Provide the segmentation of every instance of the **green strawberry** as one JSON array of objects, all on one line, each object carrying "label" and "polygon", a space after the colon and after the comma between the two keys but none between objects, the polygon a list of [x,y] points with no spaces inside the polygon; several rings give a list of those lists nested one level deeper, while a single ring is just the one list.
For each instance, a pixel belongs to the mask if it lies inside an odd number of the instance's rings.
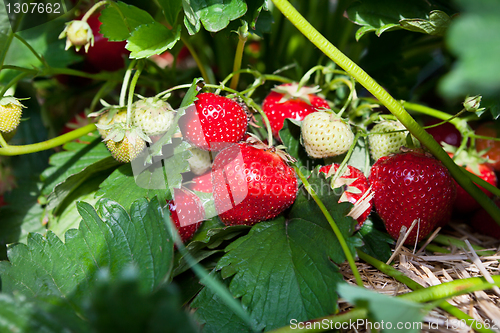
[{"label": "green strawberry", "polygon": [[11,96],[7,97],[3,97],[0,101],[0,131],[6,133],[12,132],[16,129],[20,122],[22,113],[22,109],[24,107],[17,98]]},{"label": "green strawberry", "polygon": [[[370,148],[370,154],[375,161],[382,157],[390,154],[399,152],[401,146],[407,146],[406,138],[408,133],[405,127],[399,121],[387,120],[377,124],[372,128],[368,137],[368,140]],[[420,146],[419,141],[412,137],[413,142],[416,147]],[[389,133],[387,134],[374,134],[376,133]]]},{"label": "green strawberry", "polygon": [[175,116],[175,112],[167,101],[153,97],[141,99],[135,102],[132,107],[133,112],[133,116],[132,120],[134,125],[140,128],[146,135],[151,136],[159,135],[165,133],[171,126]]},{"label": "green strawberry", "polygon": [[308,155],[314,158],[321,158],[337,156],[347,152],[354,141],[354,135],[349,125],[341,118],[331,111],[320,111],[311,113],[304,118],[301,128],[302,142]]},{"label": "green strawberry", "polygon": [[189,166],[191,171],[196,175],[202,175],[211,168],[212,162],[211,156],[209,152],[204,150],[199,149],[195,147],[189,149],[193,156],[188,159]]}]

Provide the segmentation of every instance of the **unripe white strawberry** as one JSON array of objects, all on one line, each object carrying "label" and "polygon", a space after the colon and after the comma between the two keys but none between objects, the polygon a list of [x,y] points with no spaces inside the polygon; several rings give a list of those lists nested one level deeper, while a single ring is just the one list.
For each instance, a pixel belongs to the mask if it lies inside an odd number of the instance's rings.
[{"label": "unripe white strawberry", "polygon": [[0,101],[0,131],[4,133],[8,133],[14,131],[20,123],[22,112],[22,108],[25,108],[18,99],[14,97],[10,96],[8,97],[3,97]]},{"label": "unripe white strawberry", "polygon": [[101,115],[98,119],[96,126],[100,135],[104,139],[107,137],[113,124],[117,124],[120,123],[124,125],[126,124],[127,107],[125,107],[115,109],[113,108],[107,112]]},{"label": "unripe white strawberry", "polygon": [[337,156],[342,154],[348,151],[354,141],[354,135],[349,125],[341,118],[332,112],[315,112],[306,116],[303,121],[301,126],[302,142],[308,155],[314,158],[321,158]]},{"label": "unripe white strawberry", "polygon": [[132,120],[134,125],[139,127],[146,135],[153,136],[163,134],[169,129],[173,122],[175,114],[175,112],[168,102],[154,97],[137,100],[132,106],[133,112],[133,116]]},{"label": "unripe white strawberry", "polygon": [[59,36],[59,40],[67,36],[65,50],[68,50],[71,46],[75,46],[76,51],[79,51],[82,46],[84,46],[86,52],[88,52],[89,47],[94,45],[94,38],[92,30],[89,24],[85,21],[77,20],[73,20],[67,24],[63,32]]},{"label": "unripe white strawberry", "polygon": [[[379,123],[374,126],[370,132],[371,133],[389,133],[387,134],[371,134],[368,136],[368,140],[370,148],[370,152],[373,160],[377,161],[381,157],[386,156],[390,154],[399,152],[401,146],[406,146],[407,144],[406,139],[408,132],[404,126],[398,121],[388,120]],[[413,143],[416,147],[420,146],[419,142],[412,136]]]},{"label": "unripe white strawberry", "polygon": [[211,169],[212,162],[210,152],[193,147],[189,149],[193,155],[187,160],[189,164],[191,170],[194,174],[199,175],[204,174],[207,170]]},{"label": "unripe white strawberry", "polygon": [[127,163],[135,159],[142,151],[146,147],[146,143],[142,138],[132,131],[126,131],[121,141],[116,141],[112,139],[106,141],[106,145],[109,150],[114,158],[120,162]]}]

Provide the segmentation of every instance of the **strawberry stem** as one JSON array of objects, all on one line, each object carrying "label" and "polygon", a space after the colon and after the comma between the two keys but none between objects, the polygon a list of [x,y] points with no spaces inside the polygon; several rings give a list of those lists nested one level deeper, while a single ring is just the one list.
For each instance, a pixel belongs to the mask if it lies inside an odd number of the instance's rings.
[{"label": "strawberry stem", "polygon": [[46,141],[40,142],[35,144],[15,146],[11,145],[7,147],[0,148],[0,155],[9,156],[14,156],[26,154],[33,153],[46,150],[65,144],[65,143],[76,139],[84,135],[94,131],[96,128],[95,124],[90,124],[65,134]]},{"label": "strawberry stem", "polygon": [[137,62],[137,60],[133,59],[135,60],[131,61],[127,69],[123,79],[119,100],[119,104],[120,108],[125,106],[125,102],[127,90],[132,72]]},{"label": "strawberry stem", "polygon": [[180,38],[181,40],[188,50],[196,63],[199,70],[203,78],[206,83],[211,83],[210,76],[209,76],[203,63],[200,59],[197,53],[193,47],[185,37],[181,34]]},{"label": "strawberry stem", "polygon": [[91,15],[100,7],[104,5],[109,4],[115,7],[115,8],[118,12],[125,23],[126,25],[127,23],[127,28],[129,28],[126,20],[118,6],[116,6],[112,1],[106,0],[102,0],[104,1],[101,1],[92,6],[85,14],[82,18],[81,21],[86,22]]},{"label": "strawberry stem", "polygon": [[134,75],[130,84],[128,96],[127,108],[126,127],[130,129],[132,114],[132,106],[135,88],[137,84],[137,82],[141,74],[144,65],[143,61],[139,62],[137,67],[138,67]]},{"label": "strawberry stem", "polygon": [[[473,328],[479,332],[491,333],[492,331],[484,327],[481,322],[470,317],[458,309],[449,307],[443,304],[447,301],[440,301],[440,300],[457,296],[476,291],[487,290],[500,285],[500,276],[493,276],[495,283],[487,283],[484,278],[476,277],[456,280],[425,288],[397,296],[395,297],[419,303],[438,301],[438,306],[444,305],[447,310],[451,310],[456,318],[466,320],[466,324],[474,322]],[[303,323],[302,325],[297,324],[298,328],[294,328],[287,326],[268,332],[271,333],[314,332],[319,332],[330,331],[330,328],[336,323],[351,322],[368,318],[369,314],[367,308],[360,308],[358,307],[338,315],[333,315],[307,321],[307,323],[327,321],[328,325],[317,327]]]},{"label": "strawberry stem", "polygon": [[401,103],[396,100],[382,87],[359,66],[345,55],[314,28],[287,0],[272,0],[275,5],[292,24],[307,38],[326,55],[336,63],[363,86],[389,110],[426,148],[447,167],[453,177],[457,182],[463,188],[475,199],[479,202],[496,222],[500,226],[500,208],[466,176],[460,167],[456,165],[450,157],[434,139],[431,135],[427,132],[410,116]]},{"label": "strawberry stem", "polygon": [[[238,38],[238,42],[234,61],[233,68],[233,72],[237,72],[241,67],[243,53],[245,44],[247,40],[248,34],[248,24],[246,21],[242,21],[243,23],[241,27],[237,30]],[[236,89],[238,85],[240,74],[236,73],[233,77],[230,84],[230,88]]]},{"label": "strawberry stem", "polygon": [[311,196],[318,206],[329,223],[340,244],[354,276],[358,286],[363,287],[363,283],[360,274],[358,270],[353,256],[340,230],[330,214],[316,193],[298,167],[294,166],[294,169],[302,182],[304,187]]},{"label": "strawberry stem", "polygon": [[164,220],[173,238],[175,245],[182,256],[181,258],[187,262],[190,268],[198,277],[201,283],[211,290],[224,302],[226,306],[232,310],[234,314],[244,321],[254,332],[258,332],[253,321],[247,311],[243,307],[224,285],[207,272],[204,267],[199,264],[186,248],[182,242],[176,227],[174,225],[169,217],[168,208],[163,210]]},{"label": "strawberry stem", "polygon": [[0,132],[0,147],[9,147],[8,143],[6,141],[3,137],[2,132]]},{"label": "strawberry stem", "polygon": [[331,187],[333,188],[334,185],[336,181],[344,172],[346,166],[351,156],[359,138],[361,136],[361,132],[357,131],[355,136],[353,140],[353,143],[346,154],[344,158],[340,164],[337,170],[333,176],[331,180]]}]

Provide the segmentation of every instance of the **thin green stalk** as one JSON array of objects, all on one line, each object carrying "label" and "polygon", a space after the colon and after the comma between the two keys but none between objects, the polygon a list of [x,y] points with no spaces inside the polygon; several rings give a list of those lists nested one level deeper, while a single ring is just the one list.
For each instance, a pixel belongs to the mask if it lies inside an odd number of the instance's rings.
[{"label": "thin green stalk", "polygon": [[181,254],[183,259],[189,264],[190,268],[198,277],[201,283],[214,292],[226,305],[230,309],[234,312],[234,314],[244,321],[253,331],[257,332],[254,323],[249,315],[238,301],[234,297],[223,284],[211,276],[206,271],[193,257],[186,248],[180,239],[177,229],[173,225],[170,219],[168,219],[168,213],[164,213],[164,219],[171,233],[174,237],[174,241],[177,248]]},{"label": "thin green stalk", "polygon": [[0,99],[3,98],[8,89],[16,84],[25,77],[29,75],[29,73],[25,72],[19,74],[15,77],[7,84],[4,86],[0,92]]},{"label": "thin green stalk", "polygon": [[14,36],[16,38],[28,48],[32,53],[42,64],[46,65],[47,63],[43,57],[41,57],[39,53],[23,38],[19,35],[15,33]]},{"label": "thin green stalk", "polygon": [[4,68],[4,62],[6,58],[6,56],[9,50],[11,44],[14,37],[14,33],[12,29],[11,29],[3,46],[4,46],[2,51],[0,55],[0,70]]},{"label": "thin green stalk", "polygon": [[119,104],[120,108],[125,106],[126,95],[128,86],[132,72],[137,62],[138,61],[134,59],[129,65],[127,69],[122,83],[120,95],[119,100]]},{"label": "thin green stalk", "polygon": [[362,287],[364,286],[362,281],[361,276],[358,270],[353,256],[340,230],[324,205],[308,182],[306,178],[302,173],[298,167],[294,166],[295,171],[302,182],[304,187],[311,196],[318,206],[329,223],[337,238],[340,244],[354,276],[357,284]]},{"label": "thin green stalk", "polygon": [[6,148],[4,147],[9,147],[8,143],[6,141],[3,137],[2,132],[0,132],[0,147]]},{"label": "thin green stalk", "polygon": [[[420,303],[436,301],[461,295],[476,291],[491,289],[495,285],[500,285],[500,276],[493,276],[495,283],[487,283],[484,278],[478,277],[456,280],[438,285],[420,289],[415,291],[397,296],[396,297]],[[307,323],[321,322],[325,321],[328,323],[338,323],[351,322],[360,319],[364,319],[368,318],[368,312],[366,308],[355,308],[347,312],[337,315],[333,315],[320,318],[309,321]],[[329,331],[329,328],[320,326],[318,329],[307,329],[305,323],[301,323],[302,325],[297,325],[297,329],[290,326],[286,326],[269,332],[271,333],[314,332],[322,332]],[[475,321],[474,329],[480,332],[492,332],[482,327],[480,321]],[[464,314],[463,318],[457,317],[457,318],[466,320],[466,323],[472,323],[465,319],[469,316]]]},{"label": "thin green stalk", "polygon": [[341,171],[343,174],[343,171],[347,164],[360,137],[361,133],[362,132],[358,131],[357,132],[354,138],[353,143],[346,154],[343,160],[340,164],[337,170],[333,176],[331,180],[331,186],[333,187],[337,179],[341,176]]},{"label": "thin green stalk", "polygon": [[[328,316],[312,320],[307,322],[313,327],[315,322],[320,324],[323,322],[327,322],[329,327],[336,327],[336,323],[348,323],[357,321],[359,319],[364,319],[368,318],[368,310],[364,308],[356,308],[349,311],[336,315]],[[306,323],[302,322],[301,324],[297,323],[297,327],[286,326],[267,332],[270,333],[293,333],[300,332],[315,333],[319,332],[332,331],[328,328],[320,328],[324,325],[317,325],[321,327],[317,329],[313,328],[306,328]]]},{"label": "thin green stalk", "polygon": [[[459,239],[449,236],[441,234],[438,234],[433,240],[433,242],[444,245],[448,246],[452,245],[459,248],[466,248],[467,246],[465,242]],[[477,252],[481,252],[478,254],[488,256],[495,255],[495,251],[483,251],[485,250],[482,246],[472,245],[473,249]]]},{"label": "thin green stalk", "polygon": [[129,128],[131,124],[132,112],[132,106],[135,88],[138,80],[141,74],[143,67],[144,62],[140,62],[138,67],[131,81],[129,89],[127,107],[127,111],[126,124],[127,128]]},{"label": "thin green stalk", "polygon": [[475,185],[453,161],[437,142],[433,139],[432,135],[427,132],[413,119],[403,107],[401,103],[396,100],[370,76],[354,62],[346,56],[324,37],[286,0],[272,0],[275,5],[292,24],[307,38],[325,54],[342,68],[362,85],[390,111],[408,129],[410,133],[429,149],[429,151],[447,167],[454,179],[473,197],[479,202],[496,222],[500,225],[500,210],[490,198]]},{"label": "thin green stalk", "polygon": [[[106,0],[102,0],[104,1],[101,1],[92,6],[85,14],[82,18],[81,21],[86,22],[91,15],[100,7],[106,4],[108,4],[113,5],[111,1]],[[116,6],[117,10],[122,17],[123,20],[123,17],[121,11],[120,12],[119,7]],[[124,20],[125,22],[127,21],[125,20]]]},{"label": "thin green stalk", "polygon": [[55,147],[60,146],[68,142],[78,138],[86,134],[95,130],[96,128],[95,124],[90,124],[65,134],[52,139],[46,141],[28,145],[16,146],[11,145],[4,148],[0,148],[0,155],[7,156],[13,156],[34,153],[50,149]]},{"label": "thin green stalk", "polygon": [[421,303],[435,301],[442,299],[443,300],[457,296],[477,291],[487,290],[491,289],[495,286],[500,286],[500,275],[493,275],[492,278],[495,283],[488,283],[484,277],[475,277],[463,279],[459,279],[447,282],[437,285],[431,286],[398,296],[398,297],[412,301]]},{"label": "thin green stalk", "polygon": [[500,196],[500,189],[493,185],[489,183],[480,177],[473,173],[465,169],[463,170],[466,171],[467,177],[468,175],[473,182],[487,190],[496,196]]},{"label": "thin green stalk", "polygon": [[203,78],[206,83],[211,83],[207,72],[202,61],[200,59],[197,53],[192,46],[185,37],[181,34],[180,38],[183,43],[189,51],[191,55],[195,61],[200,72]]},{"label": "thin green stalk", "polygon": [[[380,271],[390,276],[409,287],[410,289],[415,290],[425,289],[425,288],[393,267],[382,262],[370,256],[362,251],[358,249],[357,251],[359,258],[363,260],[371,265]],[[480,324],[471,317],[445,300],[437,304],[439,307],[453,316],[462,321],[463,320],[467,323],[475,323],[475,325],[469,326],[478,332],[487,333],[493,333],[493,331],[479,326]]]},{"label": "thin green stalk", "polygon": [[[238,42],[234,61],[233,66],[233,72],[237,72],[241,67],[242,60],[244,48],[248,35],[248,25],[246,21],[243,21],[243,25],[238,29]],[[230,84],[230,89],[236,89],[238,85],[240,74],[236,73],[233,77]]]}]

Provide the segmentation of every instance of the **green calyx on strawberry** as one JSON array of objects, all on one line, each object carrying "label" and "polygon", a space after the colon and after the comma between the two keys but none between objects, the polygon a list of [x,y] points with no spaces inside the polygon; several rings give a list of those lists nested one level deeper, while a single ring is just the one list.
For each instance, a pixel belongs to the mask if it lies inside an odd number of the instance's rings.
[{"label": "green calyx on strawberry", "polygon": [[326,100],[316,95],[320,91],[319,87],[299,87],[298,83],[289,83],[277,86],[271,91],[263,101],[262,108],[270,122],[272,133],[275,138],[279,139],[279,132],[282,128],[286,118],[290,118],[299,121],[301,121],[310,113],[323,109],[330,109]]},{"label": "green calyx on strawberry", "polygon": [[[457,153],[457,148],[446,143],[443,148],[453,159],[457,165],[464,167],[468,171],[473,173],[487,182],[494,186],[497,186],[497,178],[493,167],[490,163],[492,161],[480,156],[485,152],[476,152],[475,149],[462,150]],[[457,212],[464,213],[469,213],[479,209],[481,207],[479,203],[454,180],[457,188],[457,197],[455,201],[454,208]],[[481,187],[480,188],[490,199],[494,194]]]},{"label": "green calyx on strawberry", "polygon": [[[368,139],[370,149],[370,153],[374,161],[376,161],[382,157],[390,154],[399,152],[402,146],[407,146],[406,138],[408,133],[403,125],[398,121],[390,120],[386,120],[376,124],[371,130]],[[413,145],[419,148],[419,141],[412,136]]]},{"label": "green calyx on strawberry", "polygon": [[374,194],[365,175],[358,169],[352,166],[348,165],[340,175],[336,175],[340,166],[339,164],[335,163],[334,164],[321,167],[318,171],[325,173],[327,178],[334,176],[333,180],[332,189],[343,187],[344,191],[339,200],[339,202],[351,202],[354,206],[348,215],[357,220],[359,228],[365,222],[371,211],[373,206],[373,198]]},{"label": "green calyx on strawberry", "polygon": [[228,225],[253,225],[258,222],[274,218],[294,203],[298,190],[298,186],[295,172],[282,157],[284,153],[273,147],[269,148],[261,143],[250,140],[250,142],[241,142],[230,146],[221,151],[215,158],[212,167],[212,178],[215,207],[222,222]]},{"label": "green calyx on strawberry", "polygon": [[0,101],[0,131],[4,133],[9,133],[15,130],[19,124],[21,119],[22,113],[22,109],[26,107],[20,102],[20,100],[12,96],[5,96]]},{"label": "green calyx on strawberry", "polygon": [[185,114],[179,119],[179,126],[185,140],[203,150],[216,151],[223,149],[229,145],[240,141],[243,137],[246,131],[248,122],[246,113],[242,107],[235,101],[229,98],[209,93],[202,93],[198,95],[193,107],[187,108]]},{"label": "green calyx on strawberry", "polygon": [[159,135],[165,133],[170,128],[173,123],[175,115],[175,112],[168,102],[163,99],[153,97],[145,98],[141,97],[138,101],[134,102],[132,106],[133,113],[132,120],[133,124],[141,129],[146,135],[151,136]]},{"label": "green calyx on strawberry", "polygon": [[423,239],[437,226],[441,226],[447,223],[451,215],[456,195],[455,183],[449,172],[440,161],[417,150],[381,157],[372,167],[369,179],[374,195],[374,205],[377,212],[383,221],[390,236],[395,239],[399,238],[403,226],[407,231],[416,219],[416,224],[406,239],[405,243],[410,244]]},{"label": "green calyx on strawberry", "polygon": [[152,142],[150,138],[142,132],[140,128],[134,125],[126,125],[126,108],[111,108],[109,112],[101,115],[101,117],[106,117],[105,120],[106,124],[96,124],[97,128],[100,130],[107,147],[115,159],[123,163],[127,163],[133,160],[143,151],[146,146],[146,142]]},{"label": "green calyx on strawberry", "polygon": [[167,200],[167,204],[170,211],[171,217],[177,229],[183,243],[191,239],[194,234],[201,224],[205,217],[205,213],[200,200],[193,192],[185,188],[176,189],[174,189],[174,200]]},{"label": "green calyx on strawberry", "polygon": [[86,21],[78,20],[74,20],[67,23],[65,28],[59,36],[59,40],[66,37],[66,43],[65,50],[67,50],[73,46],[75,46],[76,51],[79,51],[82,45],[87,53],[90,46],[93,46],[94,42],[94,36],[92,30],[90,26]]},{"label": "green calyx on strawberry", "polygon": [[332,111],[322,111],[311,113],[304,118],[301,127],[301,141],[308,155],[313,158],[322,158],[338,156],[347,152],[354,142],[354,135],[349,124],[347,122]]}]

